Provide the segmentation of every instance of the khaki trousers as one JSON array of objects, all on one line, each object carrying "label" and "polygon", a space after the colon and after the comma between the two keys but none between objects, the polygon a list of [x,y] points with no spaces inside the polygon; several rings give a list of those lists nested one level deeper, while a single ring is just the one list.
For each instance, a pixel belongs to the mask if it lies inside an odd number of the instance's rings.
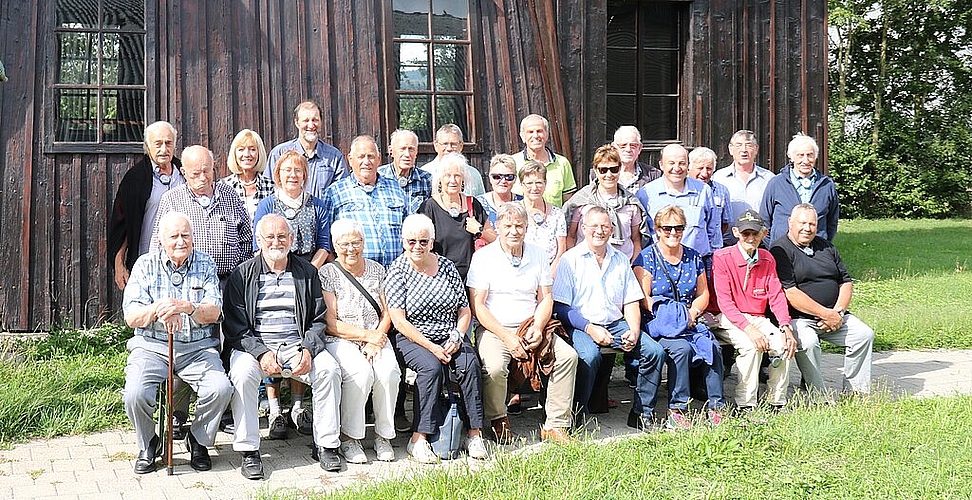
[{"label": "khaki trousers", "polygon": [[[712,332],[721,340],[729,342],[737,350],[736,366],[740,375],[735,389],[734,398],[738,407],[751,407],[757,404],[760,364],[763,352],[757,350],[754,344],[747,334],[735,326],[723,315],[719,314],[716,319],[719,327]],[[791,359],[783,359],[779,366],[768,368],[769,378],[767,385],[767,402],[772,405],[784,405],[786,402]],[[785,350],[782,332],[765,317],[744,314],[748,321],[761,332],[768,340],[771,352],[781,353]]]}]

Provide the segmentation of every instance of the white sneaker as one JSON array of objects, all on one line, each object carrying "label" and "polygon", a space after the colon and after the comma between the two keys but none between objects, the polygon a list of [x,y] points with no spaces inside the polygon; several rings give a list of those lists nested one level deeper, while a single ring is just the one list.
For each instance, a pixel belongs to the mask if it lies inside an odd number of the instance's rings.
[{"label": "white sneaker", "polygon": [[362,464],[367,463],[367,458],[358,440],[351,439],[341,443],[339,449],[339,453],[343,456],[348,463]]},{"label": "white sneaker", "polygon": [[468,439],[466,447],[469,457],[480,460],[484,460],[488,457],[488,453],[485,442],[481,435],[477,435]]},{"label": "white sneaker", "polygon": [[394,461],[395,457],[395,453],[391,444],[388,439],[377,435],[374,442],[374,449],[377,456],[377,460],[387,462]]},{"label": "white sneaker", "polygon": [[439,458],[432,450],[431,446],[426,439],[419,439],[418,441],[414,442],[409,441],[406,447],[406,451],[417,461],[424,464],[434,464],[439,462]]}]

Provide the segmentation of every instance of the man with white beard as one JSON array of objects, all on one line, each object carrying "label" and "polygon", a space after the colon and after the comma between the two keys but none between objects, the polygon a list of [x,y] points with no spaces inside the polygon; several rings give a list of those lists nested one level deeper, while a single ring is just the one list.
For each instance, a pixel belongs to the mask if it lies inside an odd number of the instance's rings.
[{"label": "man with white beard", "polygon": [[326,189],[331,183],[348,175],[349,171],[344,155],[336,148],[320,139],[322,120],[319,106],[314,101],[304,101],[296,106],[294,112],[294,121],[298,134],[295,139],[281,143],[274,147],[269,154],[267,168],[263,174],[272,180],[273,167],[284,152],[291,150],[297,151],[305,156],[308,162],[308,168],[305,191],[321,199]]}]

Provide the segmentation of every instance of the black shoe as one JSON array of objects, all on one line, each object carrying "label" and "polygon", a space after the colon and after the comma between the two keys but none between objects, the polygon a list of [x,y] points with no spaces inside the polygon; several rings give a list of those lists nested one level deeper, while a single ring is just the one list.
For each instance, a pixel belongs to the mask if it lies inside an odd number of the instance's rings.
[{"label": "black shoe", "polygon": [[637,429],[643,432],[651,432],[656,429],[657,425],[653,416],[641,415],[630,411],[627,418],[627,426]]},{"label": "black shoe", "polygon": [[282,440],[287,439],[289,434],[287,420],[282,414],[278,414],[271,417],[269,424],[269,430],[268,439],[273,440]]},{"label": "black shoe", "polygon": [[224,433],[233,434],[235,431],[235,425],[231,410],[227,409],[222,416],[220,420],[219,426],[219,430]]},{"label": "black shoe", "polygon": [[244,478],[252,480],[260,480],[264,479],[264,473],[261,456],[259,451],[242,452],[241,474]]},{"label": "black shoe", "polygon": [[212,461],[208,453],[208,449],[200,444],[198,442],[190,430],[186,436],[185,442],[187,450],[190,454],[190,464],[193,469],[197,471],[209,471],[212,467]]},{"label": "black shoe", "polygon": [[156,434],[150,441],[148,449],[140,451],[134,466],[134,474],[144,474],[154,472],[157,468],[156,459],[162,455],[162,444],[160,438]]},{"label": "black shoe", "polygon": [[188,426],[184,425],[186,424],[187,416],[183,415],[179,413],[174,413],[172,418],[173,440],[175,441],[184,439],[186,434],[188,431]]},{"label": "black shoe", "polygon": [[412,425],[407,418],[404,413],[396,413],[394,417],[394,423],[396,432],[410,432],[412,429]]},{"label": "black shoe", "polygon": [[315,446],[312,454],[312,458],[319,461],[321,468],[326,471],[333,472],[338,472],[341,468],[341,459],[339,454],[337,448],[328,448]]}]

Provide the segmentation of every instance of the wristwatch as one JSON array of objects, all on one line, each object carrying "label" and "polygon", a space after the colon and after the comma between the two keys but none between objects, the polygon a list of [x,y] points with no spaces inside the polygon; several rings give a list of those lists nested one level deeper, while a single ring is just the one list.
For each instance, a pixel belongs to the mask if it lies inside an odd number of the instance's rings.
[{"label": "wristwatch", "polygon": [[459,343],[461,338],[461,336],[460,332],[456,329],[452,329],[449,333],[449,336],[448,341],[454,343]]}]

